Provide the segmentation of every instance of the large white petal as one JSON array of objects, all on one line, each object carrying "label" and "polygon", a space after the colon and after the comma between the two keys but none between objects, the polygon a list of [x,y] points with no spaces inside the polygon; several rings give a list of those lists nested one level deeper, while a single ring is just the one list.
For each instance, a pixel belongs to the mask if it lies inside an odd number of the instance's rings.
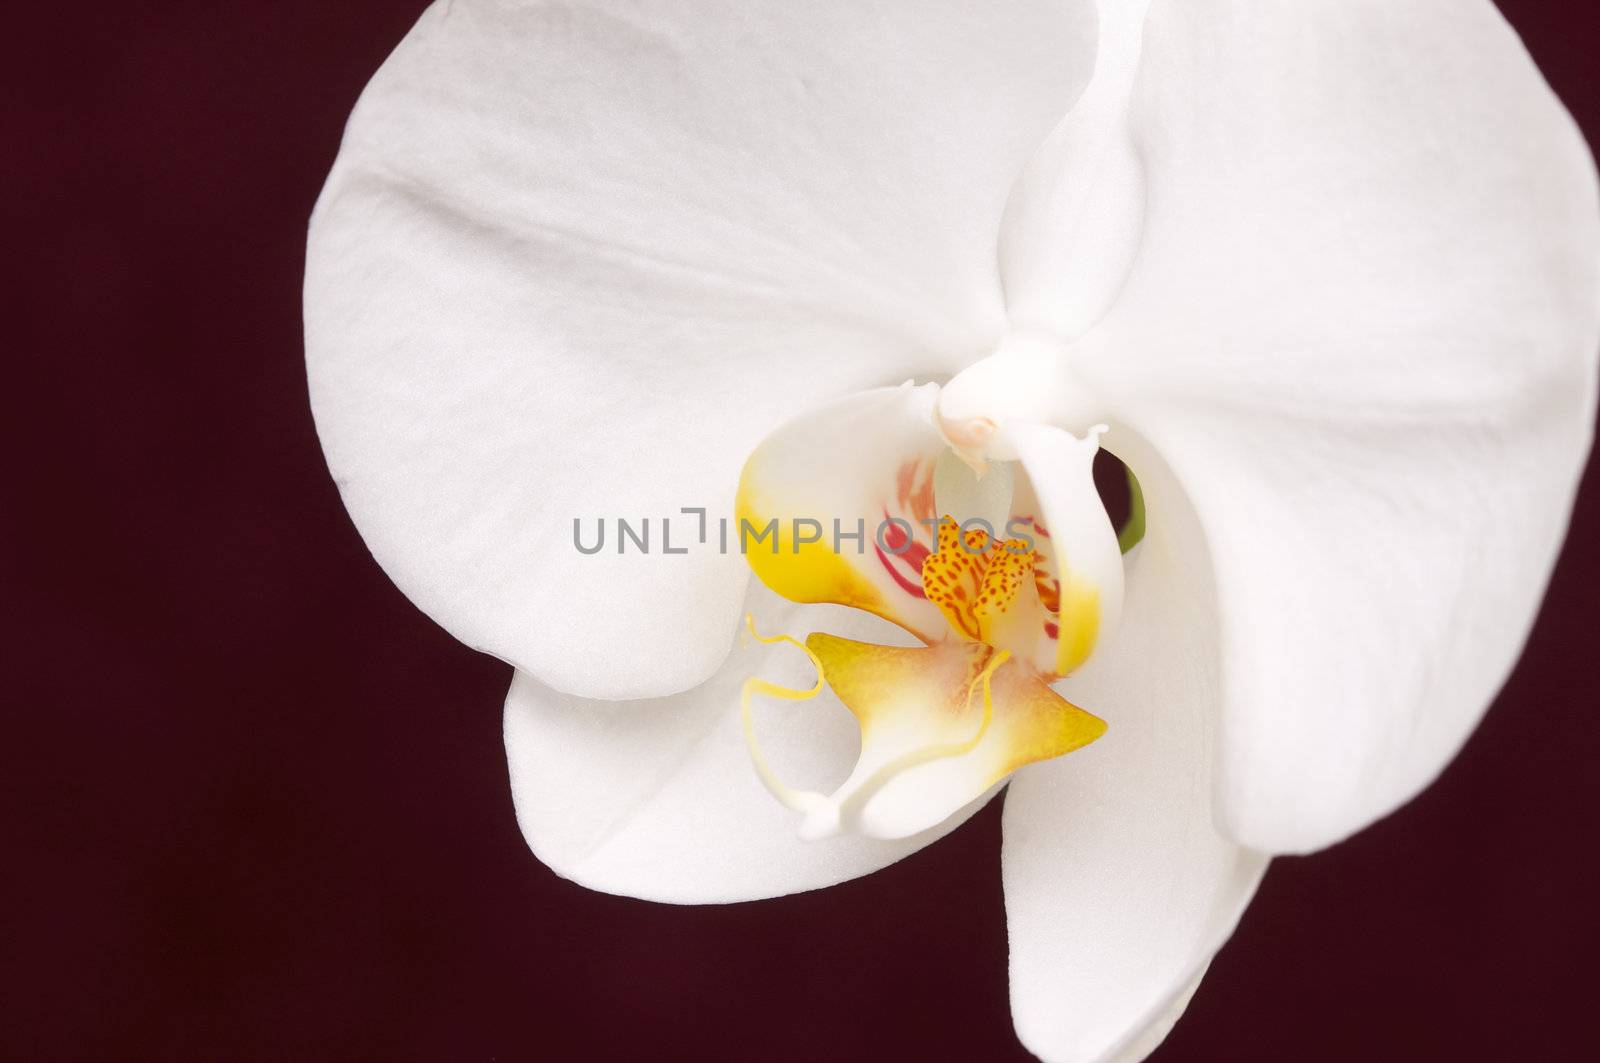
[{"label": "large white petal", "polygon": [[[680,696],[628,702],[593,700],[562,693],[521,672],[515,675],[506,703],[505,732],[512,790],[520,826],[535,855],[562,876],[592,889],[674,903],[721,903],[781,895],[833,884],[882,868],[949,832],[982,804],[988,793],[935,828],[892,842],[850,834],[803,842],[799,836],[800,818],[762,788],[741,730],[739,690],[751,674],[798,688],[810,687],[816,675],[804,653],[790,646],[764,646],[746,640],[706,684]],[[756,728],[769,763],[789,784],[830,791],[845,779],[856,759],[859,741],[855,719],[826,691],[814,700],[792,703],[763,700],[756,708]],[[747,602],[763,634],[782,633],[801,639],[815,629],[894,646],[916,644],[906,632],[864,612],[831,605],[794,605],[752,581]]]},{"label": "large white petal", "polygon": [[1222,761],[1218,778],[1221,819],[1241,842],[1272,851],[1306,851],[1337,841],[1411,798],[1452,758],[1516,660],[1562,538],[1575,481],[1590,446],[1600,299],[1596,182],[1586,147],[1511,32],[1487,2],[1452,0],[1262,3],[1157,0],[1149,13],[1132,122],[1148,184],[1141,255],[1114,310],[1073,352],[1073,366],[1115,417],[1143,434],[1164,454],[1194,500],[1214,564],[1221,607]]},{"label": "large white petal", "polygon": [[[728,513],[741,462],[763,435],[791,415],[838,393],[956,369],[989,349],[1004,324],[994,247],[1007,192],[1030,154],[1080,90],[1092,63],[1094,17],[1088,0],[782,3],[766,0],[682,4],[460,0],[431,7],[373,80],[357,107],[312,224],[305,288],[311,400],[330,467],[362,536],[402,590],[457,636],[561,688],[615,698],[657,695],[703,680],[725,653],[746,574],[740,559],[700,549],[685,557],[577,555],[573,519],[651,518],[658,552],[662,521],[687,506]],[[673,526],[677,545],[695,517]]]},{"label": "large white petal", "polygon": [[1106,719],[1109,729],[1098,742],[1063,759],[1027,767],[1010,784],[1004,811],[1003,875],[1009,926],[1012,1011],[1018,1035],[1031,1052],[1052,1063],[1139,1059],[1154,1048],[1179,1014],[1211,957],[1230,933],[1268,864],[1266,858],[1221,836],[1211,814],[1210,769],[1218,697],[1215,604],[1209,573],[1186,503],[1159,467],[1147,459],[1143,465],[1151,533],[1131,556],[1123,624],[1111,641],[1078,672],[1057,684],[1063,694]]}]

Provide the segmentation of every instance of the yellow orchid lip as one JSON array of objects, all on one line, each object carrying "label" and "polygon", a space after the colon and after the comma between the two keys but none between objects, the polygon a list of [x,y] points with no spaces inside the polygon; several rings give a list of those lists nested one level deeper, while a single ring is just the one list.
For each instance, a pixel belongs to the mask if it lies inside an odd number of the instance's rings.
[{"label": "yellow orchid lip", "polygon": [[[763,636],[747,615],[748,630],[759,643],[790,643],[806,653],[816,669],[816,684],[805,690],[783,687],[752,676],[741,690],[741,713],[746,740],[760,780],[779,801],[803,816],[800,833],[814,839],[851,831],[886,838],[903,837],[938,823],[1023,765],[1066,754],[1091,743],[1106,731],[1105,722],[1065,700],[1049,688],[1042,676],[1006,652],[978,642],[947,641],[922,647],[892,647],[813,632],[803,643],[787,635]],[[827,684],[857,719],[863,751],[851,776],[830,795],[788,787],[771,768],[756,737],[752,700],[759,694],[795,702],[817,697]],[[875,811],[869,806],[912,772],[943,762],[948,770],[911,787],[886,809]]]},{"label": "yellow orchid lip", "polygon": [[1029,627],[1049,625],[1059,636],[1059,624],[1044,619],[1034,577],[1037,556],[1031,537],[1009,538],[998,543],[982,528],[965,529],[948,513],[939,521],[937,550],[927,556],[922,565],[922,593],[941,610],[954,633],[964,638],[985,643],[998,649],[1022,647],[1019,652],[1026,653],[1031,649],[1033,630],[1017,631],[1017,620]]},{"label": "yellow orchid lip", "polygon": [[[1121,554],[1089,473],[1098,434],[1046,436],[1051,490],[1040,493],[1029,478],[1013,478],[1010,462],[990,462],[980,475],[953,452],[933,418],[934,387],[870,391],[777,431],[752,454],[741,478],[737,517],[765,526],[869,518],[883,529],[869,547],[854,552],[790,533],[790,540],[745,555],[753,570],[772,590],[794,601],[838,604],[870,611],[913,633],[923,645],[904,648],[853,641],[818,632],[801,641],[784,634],[761,634],[747,617],[751,634],[762,643],[787,642],[808,655],[818,677],[810,689],[786,688],[752,676],[740,692],[745,734],[758,775],[772,795],[802,816],[801,833],[808,838],[849,832],[900,838],[935,825],[1024,765],[1080,749],[1105,733],[1106,723],[1058,695],[1049,684],[1087,660],[1106,625],[1106,605],[1120,602]],[[768,765],[758,742],[753,702],[759,696],[802,702],[820,695],[828,688],[857,720],[861,752],[849,777],[830,794],[789,788]]]}]

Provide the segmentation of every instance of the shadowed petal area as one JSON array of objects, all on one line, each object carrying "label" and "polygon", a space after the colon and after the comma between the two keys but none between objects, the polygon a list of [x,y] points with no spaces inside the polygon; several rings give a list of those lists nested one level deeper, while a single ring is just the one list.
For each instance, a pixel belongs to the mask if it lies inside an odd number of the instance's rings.
[{"label": "shadowed petal area", "polygon": [[1339,840],[1395,808],[1429,783],[1462,745],[1519,654],[1564,533],[1575,482],[1590,447],[1600,326],[1600,228],[1593,165],[1579,135],[1508,27],[1487,1],[1260,3],[1156,0],[1150,11],[1130,122],[1146,175],[1147,209],[1138,261],[1112,313],[1070,353],[1077,371],[1120,421],[1138,431],[1166,458],[1194,504],[1211,553],[1220,605],[1221,758],[1217,777],[1220,821],[1242,842],[1269,851],[1308,851]]},{"label": "shadowed petal area", "polygon": [[[802,841],[796,815],[763,789],[741,731],[739,691],[752,673],[795,688],[813,682],[811,663],[793,648],[745,642],[703,687],[674,697],[624,702],[586,699],[554,690],[521,672],[515,676],[505,704],[505,733],[512,789],[520,826],[535,855],[559,874],[591,889],[673,903],[720,903],[770,897],[830,885],[884,867],[944,835],[979,807],[987,793],[932,829],[893,842],[853,835]],[[806,703],[761,703],[755,721],[766,756],[778,773],[793,783],[831,791],[843,781],[858,756],[857,723],[837,700],[827,693]],[[801,637],[820,629],[878,643],[908,644],[913,640],[893,625],[856,610],[826,605],[793,606],[752,581],[747,604],[761,626]]]},{"label": "shadowed petal area", "polygon": [[1266,867],[1266,856],[1242,848],[1219,833],[1212,820],[1210,774],[1218,696],[1215,605],[1203,550],[1184,499],[1159,464],[1145,455],[1138,468],[1146,490],[1151,533],[1131,556],[1124,621],[1115,637],[1080,670],[1056,685],[1072,701],[1094,707],[1109,725],[1103,738],[1067,758],[1027,767],[1012,780],[1004,802],[1003,872],[1010,942],[1012,1014],[1022,1043],[1047,1063],[1087,1063],[1144,1058],[1171,1026],[1215,951],[1226,940]]},{"label": "shadowed petal area", "polygon": [[[1028,157],[1080,91],[1093,60],[1094,16],[1088,1],[900,2],[725,0],[693,4],[460,1],[431,7],[363,93],[311,225],[305,299],[309,391],[329,466],[362,537],[403,591],[456,636],[558,687],[597,697],[645,697],[691,687],[715,670],[733,633],[746,573],[739,557],[701,549],[677,558],[573,550],[573,520],[650,519],[659,553],[663,520],[688,506],[729,513],[741,462],[785,418],[841,393],[955,369],[988,348],[1004,325],[994,246],[1008,191]],[[673,527],[679,546],[694,518]]]}]

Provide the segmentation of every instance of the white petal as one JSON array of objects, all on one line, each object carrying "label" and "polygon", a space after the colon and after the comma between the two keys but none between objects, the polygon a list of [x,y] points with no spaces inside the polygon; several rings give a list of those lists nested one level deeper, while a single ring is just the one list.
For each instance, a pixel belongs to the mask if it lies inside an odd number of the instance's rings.
[{"label": "white petal", "polygon": [[697,523],[681,506],[728,513],[740,464],[761,437],[788,416],[837,393],[955,369],[991,345],[1003,324],[994,241],[1009,185],[1086,79],[1093,45],[1088,0],[1010,0],[1002,5],[725,2],[701,5],[461,1],[433,6],[372,81],[356,110],[312,224],[305,289],[311,399],[330,467],[359,531],[402,590],[458,637],[562,688],[618,698],[659,694],[693,685],[715,669],[733,630],[746,571],[739,558],[701,549],[681,557],[575,553],[573,520],[650,519],[657,553],[667,516],[678,547]]},{"label": "white petal", "polygon": [[1114,310],[1074,351],[1075,369],[1118,418],[1161,450],[1193,499],[1212,553],[1222,613],[1223,757],[1218,780],[1222,821],[1241,842],[1272,851],[1306,851],[1337,841],[1411,798],[1457,751],[1518,656],[1563,534],[1577,475],[1590,445],[1600,307],[1596,179],[1585,146],[1514,37],[1488,2],[1304,2],[1290,6],[1157,0],[1148,20],[1132,123],[1147,173],[1148,209],[1139,260]]},{"label": "white petal", "polygon": [[[983,804],[981,799],[934,828],[895,842],[850,835],[802,842],[797,833],[798,817],[772,797],[759,782],[741,731],[739,689],[752,673],[801,688],[815,679],[803,652],[751,643],[737,650],[703,687],[675,697],[629,702],[590,700],[557,691],[520,672],[515,676],[506,702],[505,735],[517,819],[534,854],[559,874],[591,889],[673,903],[721,903],[781,895],[834,884],[884,867],[944,835]],[[827,692],[803,703],[761,703],[756,711],[761,744],[776,771],[792,784],[831,790],[847,776],[858,752],[856,721]],[[914,644],[904,631],[862,612],[829,605],[793,606],[753,581],[747,603],[764,633],[780,631],[800,638],[815,629],[886,644]]]},{"label": "white petal", "polygon": [[1123,1059],[1132,1047],[1155,1048],[1150,1038],[1168,1028],[1212,955],[1228,936],[1266,867],[1266,856],[1240,847],[1217,832],[1211,814],[1209,765],[1218,700],[1213,592],[1186,504],[1153,462],[1143,462],[1151,531],[1131,559],[1123,623],[1114,640],[1077,673],[1056,685],[1064,695],[1107,720],[1108,730],[1098,742],[1068,757],[1027,768],[1011,782],[1004,811],[1003,871],[1011,949],[1011,999],[1017,1034],[1031,1051],[1050,1063]]},{"label": "white petal", "polygon": [[1184,1013],[1210,966],[1208,964],[1189,984],[1181,988],[1171,999],[1163,1011],[1132,1039],[1123,1046],[1109,1063],[1141,1063],[1163,1043]]},{"label": "white petal", "polygon": [[1116,531],[1094,486],[1092,467],[1102,425],[1080,438],[1055,427],[1014,422],[1003,429],[1027,474],[1019,511],[1039,514],[1043,519],[1035,545],[1057,585],[1059,637],[1041,669],[1061,675],[1072,673],[1098,646],[1112,638],[1120,620],[1124,591],[1124,568]]},{"label": "white petal", "polygon": [[1013,189],[1001,231],[1001,268],[1011,323],[1017,330],[1047,332],[1061,339],[1075,339],[1101,317],[1119,290],[1138,250],[1144,205],[1141,165],[1129,126],[1128,108],[1138,66],[1144,19],[1151,0],[1100,0],[1095,69],[1083,94],[1040,147]]},{"label": "white petal", "polygon": [[932,641],[944,636],[946,625],[937,608],[922,596],[921,561],[933,539],[934,472],[945,446],[931,419],[938,385],[911,386],[891,387],[845,395],[780,425],[754,449],[740,475],[735,508],[739,544],[751,569],[773,590],[794,602],[829,602],[867,610]]}]

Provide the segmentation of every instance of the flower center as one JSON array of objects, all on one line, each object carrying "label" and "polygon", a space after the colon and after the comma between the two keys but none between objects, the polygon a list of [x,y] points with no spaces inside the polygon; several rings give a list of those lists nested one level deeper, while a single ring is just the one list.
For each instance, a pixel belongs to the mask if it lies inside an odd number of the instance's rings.
[{"label": "flower center", "polygon": [[1013,609],[1024,583],[1033,584],[1036,554],[1029,539],[1013,538],[996,543],[981,527],[963,531],[954,518],[946,514],[938,526],[938,549],[924,559],[921,571],[924,596],[938,607],[952,628],[961,637],[1003,649],[1007,640],[1015,645],[1018,632],[1005,630],[1005,621],[1021,612]]},{"label": "flower center", "polygon": [[[737,506],[741,520],[780,528],[769,549],[746,553],[752,567],[768,588],[796,602],[831,602],[867,610],[916,634],[921,646],[879,645],[816,632],[803,639],[751,632],[763,644],[789,646],[806,654],[818,675],[812,687],[797,690],[752,677],[741,693],[745,734],[759,778],[774,797],[802,815],[801,833],[810,838],[848,831],[892,839],[930,828],[990,790],[1020,766],[1076,750],[1100,737],[1106,724],[1058,695],[1049,684],[1080,666],[1115,620],[1121,597],[1121,555],[1091,475],[1099,429],[1081,435],[1015,421],[956,434],[982,455],[958,454],[936,412],[939,389],[909,386],[854,397],[770,436],[745,464]],[[855,718],[862,738],[858,761],[846,780],[829,794],[789,787],[770,766],[758,742],[754,706],[758,696],[798,702],[820,696],[828,688]],[[781,529],[854,524],[863,518],[878,528],[860,550],[822,543]]]},{"label": "flower center", "polygon": [[1047,335],[1026,331],[1011,331],[1003,337],[992,354],[963,370],[941,390],[936,409],[936,423],[945,441],[976,471],[989,460],[1016,460],[1018,453],[1002,427],[1016,420],[1036,424],[1063,424],[1079,434],[1105,418],[1100,403],[1071,367],[1068,349]]}]

